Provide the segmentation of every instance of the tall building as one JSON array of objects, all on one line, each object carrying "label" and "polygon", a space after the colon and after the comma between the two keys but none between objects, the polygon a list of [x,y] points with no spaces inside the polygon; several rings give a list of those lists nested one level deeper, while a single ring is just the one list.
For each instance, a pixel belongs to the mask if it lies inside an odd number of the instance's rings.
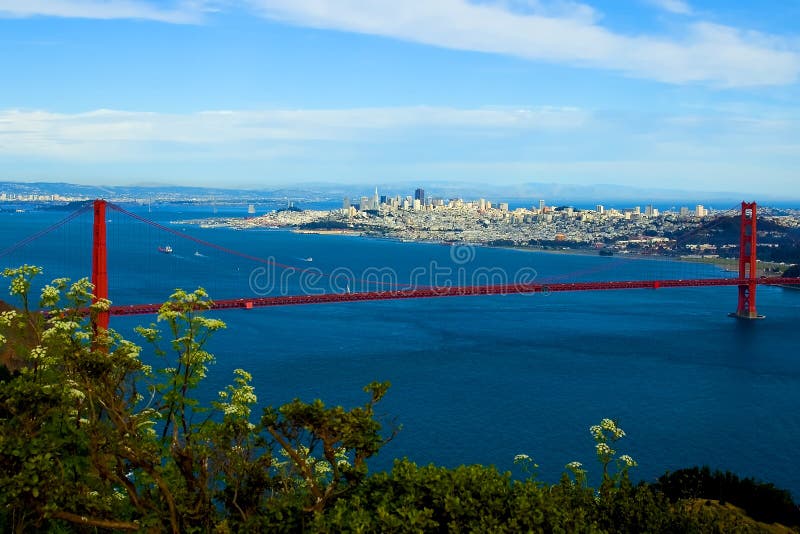
[{"label": "tall building", "polygon": [[695,215],[699,217],[701,217],[706,216],[708,212],[707,209],[705,209],[703,205],[702,205],[697,204],[695,210]]},{"label": "tall building", "polygon": [[425,196],[424,189],[422,188],[417,188],[415,191],[414,195],[414,199],[419,201],[421,202],[419,203],[424,205],[425,201]]},{"label": "tall building", "polygon": [[545,200],[540,200],[539,203],[539,213],[544,213],[545,209]]},{"label": "tall building", "polygon": [[348,197],[344,197],[343,202],[343,206],[342,204],[343,209],[347,210],[351,205],[350,198]]},{"label": "tall building", "polygon": [[604,214],[605,212],[605,210],[604,205],[602,205],[598,204],[596,207],[596,212],[599,214]]}]

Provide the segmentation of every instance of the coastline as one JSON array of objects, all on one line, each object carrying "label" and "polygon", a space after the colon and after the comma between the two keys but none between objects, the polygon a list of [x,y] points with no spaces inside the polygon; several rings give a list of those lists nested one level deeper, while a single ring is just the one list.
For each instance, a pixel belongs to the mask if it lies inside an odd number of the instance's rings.
[{"label": "coastline", "polygon": [[[600,255],[596,249],[586,248],[538,248],[509,245],[496,245],[485,243],[462,241],[448,241],[410,238],[360,230],[340,229],[308,229],[289,226],[285,226],[280,229],[297,234],[332,236],[352,236],[400,242],[448,246],[467,246],[507,250],[529,253],[537,253],[599,257],[634,260],[655,260],[668,259],[674,261],[681,261],[683,257],[648,254],[639,254],[626,252],[605,256]],[[225,227],[245,230],[253,228],[241,228],[233,226],[222,226]]]},{"label": "coastline", "polygon": [[294,228],[288,227],[292,233],[301,234],[331,235],[341,235],[360,236],[364,235],[364,232],[356,230],[340,229],[312,229]]},{"label": "coastline", "polygon": [[[584,247],[564,247],[542,248],[509,244],[496,244],[479,242],[421,238],[413,236],[394,235],[369,229],[341,228],[304,228],[296,224],[277,224],[271,220],[269,225],[253,224],[257,219],[246,219],[242,220],[226,218],[213,221],[209,219],[173,221],[173,223],[198,225],[205,228],[228,228],[238,230],[279,229],[297,234],[361,237],[402,242],[457,246],[468,246],[563,255],[594,256],[633,260],[665,260],[708,264],[716,266],[726,272],[734,273],[738,271],[738,259],[709,256],[691,255],[646,254],[624,251],[615,251],[612,255],[606,256],[599,254],[599,250],[588,245]],[[764,274],[779,274],[787,269],[790,265],[771,262],[763,262],[759,260],[759,273]],[[236,224],[245,221],[247,224]]]}]

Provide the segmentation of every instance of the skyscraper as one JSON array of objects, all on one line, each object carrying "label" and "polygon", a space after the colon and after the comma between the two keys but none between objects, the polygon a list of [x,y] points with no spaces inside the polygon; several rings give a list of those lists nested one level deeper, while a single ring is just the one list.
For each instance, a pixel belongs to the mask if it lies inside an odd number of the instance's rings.
[{"label": "skyscraper", "polygon": [[414,199],[420,201],[420,204],[424,205],[425,201],[425,196],[424,189],[422,188],[417,188],[415,191],[414,195]]}]

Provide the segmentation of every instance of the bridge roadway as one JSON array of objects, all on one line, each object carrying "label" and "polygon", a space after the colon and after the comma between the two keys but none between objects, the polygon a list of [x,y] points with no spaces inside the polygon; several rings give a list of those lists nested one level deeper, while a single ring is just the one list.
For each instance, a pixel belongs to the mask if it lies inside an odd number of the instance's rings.
[{"label": "bridge roadway", "polygon": [[[513,284],[454,287],[431,287],[403,290],[274,296],[217,300],[213,302],[211,309],[249,309],[258,307],[347,302],[443,297],[540,293],[579,291],[635,289],[651,289],[683,287],[736,286],[750,284],[750,279],[728,278],[710,278],[708,279],[624,281],[584,282],[565,283]],[[110,316],[156,314],[163,304],[140,304],[138,305],[115,305],[110,307]],[[754,280],[759,285],[782,286],[800,286],[800,278],[767,277]]]}]

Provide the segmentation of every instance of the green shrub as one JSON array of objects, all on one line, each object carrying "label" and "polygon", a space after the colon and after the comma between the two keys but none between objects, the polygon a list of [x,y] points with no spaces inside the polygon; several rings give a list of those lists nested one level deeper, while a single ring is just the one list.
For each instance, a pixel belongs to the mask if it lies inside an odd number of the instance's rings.
[{"label": "green shrub", "polygon": [[661,476],[655,487],[673,501],[680,499],[713,499],[723,503],[729,502],[745,510],[749,516],[758,521],[769,523],[777,522],[789,526],[800,526],[800,508],[794,503],[791,495],[788,491],[777,488],[772,483],[761,483],[752,478],[740,478],[731,472],[711,471],[708,466],[683,469]]}]

